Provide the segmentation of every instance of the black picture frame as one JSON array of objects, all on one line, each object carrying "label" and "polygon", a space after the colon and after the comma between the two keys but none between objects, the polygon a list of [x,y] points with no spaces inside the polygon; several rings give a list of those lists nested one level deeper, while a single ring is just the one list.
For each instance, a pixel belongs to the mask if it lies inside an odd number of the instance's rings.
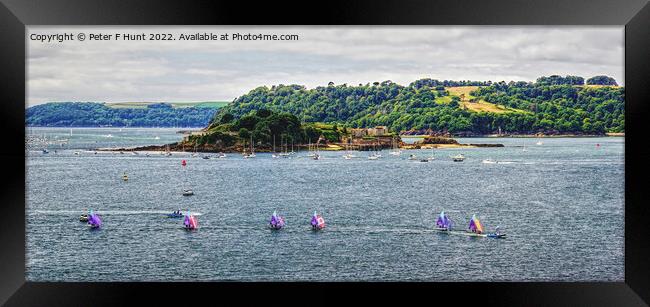
[{"label": "black picture frame", "polygon": [[[650,212],[644,201],[648,195],[642,166],[650,154],[646,141],[648,126],[644,121],[649,117],[650,68],[646,62],[650,56],[650,4],[645,0],[615,1],[611,0],[531,1],[527,0],[477,1],[462,0],[441,2],[425,1],[332,1],[309,4],[303,1],[264,2],[158,1],[72,0],[41,1],[0,0],[0,88],[1,128],[3,140],[0,150],[5,177],[0,198],[0,302],[10,306],[124,305],[139,296],[151,305],[158,302],[187,304],[188,299],[206,298],[217,305],[224,297],[245,305],[266,304],[279,292],[283,304],[295,300],[304,304],[311,297],[318,297],[321,302],[358,299],[368,303],[396,297],[404,304],[425,299],[427,305],[442,302],[461,302],[474,299],[483,305],[645,306],[650,300],[650,242],[645,235]],[[625,76],[626,98],[625,179],[625,281],[620,283],[602,282],[579,283],[561,282],[539,283],[209,283],[39,283],[25,282],[25,158],[24,154],[25,82],[25,25],[200,25],[286,25],[587,25],[625,25]],[[342,297],[341,290],[353,295]]]}]

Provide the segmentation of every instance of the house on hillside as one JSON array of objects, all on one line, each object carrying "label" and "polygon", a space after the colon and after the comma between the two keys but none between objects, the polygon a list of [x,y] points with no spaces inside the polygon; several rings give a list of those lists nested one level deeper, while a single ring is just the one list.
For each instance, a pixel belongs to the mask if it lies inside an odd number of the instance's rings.
[{"label": "house on hillside", "polygon": [[351,134],[353,138],[362,138],[368,136],[375,136],[375,137],[387,135],[388,133],[388,127],[384,126],[377,126],[373,128],[356,128],[350,129]]},{"label": "house on hillside", "polygon": [[367,129],[361,128],[352,128],[354,129],[350,129],[351,136],[354,138],[361,138],[365,136],[367,136]]},{"label": "house on hillside", "polygon": [[367,135],[368,134],[370,136],[382,136],[388,134],[388,128],[385,126],[377,126],[375,128],[371,128],[367,129],[368,131]]}]

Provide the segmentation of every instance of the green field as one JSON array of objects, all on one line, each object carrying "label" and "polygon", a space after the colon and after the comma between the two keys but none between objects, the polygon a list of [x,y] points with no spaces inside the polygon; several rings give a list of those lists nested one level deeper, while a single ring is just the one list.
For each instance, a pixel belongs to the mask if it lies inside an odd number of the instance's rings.
[{"label": "green field", "polygon": [[483,100],[479,100],[475,102],[469,102],[470,99],[474,99],[475,97],[469,93],[476,90],[480,87],[478,86],[461,86],[457,87],[448,87],[444,89],[448,90],[451,96],[455,96],[462,97],[460,103],[460,107],[465,108],[471,111],[476,112],[506,113],[528,113],[527,111],[511,108],[501,105],[494,104]]},{"label": "green field", "polygon": [[[223,107],[230,102],[224,101],[205,101],[203,102],[164,102],[170,104],[171,104],[173,108],[185,108],[189,107],[206,108],[219,108]],[[149,104],[161,103],[159,102],[109,102],[105,104],[112,108],[146,108]]]}]

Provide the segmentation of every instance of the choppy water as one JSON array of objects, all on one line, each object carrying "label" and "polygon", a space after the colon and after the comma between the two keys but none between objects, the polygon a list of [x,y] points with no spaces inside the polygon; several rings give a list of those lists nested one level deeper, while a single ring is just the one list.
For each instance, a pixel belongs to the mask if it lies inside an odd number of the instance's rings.
[{"label": "choppy water", "polygon": [[[324,160],[313,161],[300,152],[291,159],[272,159],[270,154],[258,154],[256,159],[245,160],[233,153],[226,158],[205,160],[178,153],[170,157],[154,154],[150,156],[82,151],[75,156],[75,147],[92,148],[92,134],[109,134],[85,129],[74,129],[89,134],[55,153],[43,154],[34,148],[27,157],[27,279],[31,281],[160,281],[183,280],[335,280],[510,281],[622,281],[624,277],[624,181],[623,138],[570,138],[544,139],[541,147],[532,139],[458,139],[462,143],[504,143],[506,148],[457,149],[435,150],[436,160],[429,163],[407,160],[408,155],[429,156],[430,150],[406,151],[398,158],[383,152],[383,158],[375,161],[366,160],[367,152],[357,152],[358,159],[344,160],[341,152],[323,152]],[[498,224],[509,236],[503,240],[446,235],[430,231],[440,210],[445,210],[462,229],[475,213],[490,231]],[[108,129],[114,137],[97,147],[157,144],[182,138],[172,130],[137,129],[129,139],[121,140],[118,129]],[[180,208],[198,213],[199,229],[191,233],[182,229],[181,219],[167,219],[162,214]],[[91,207],[101,215],[105,223],[100,230],[89,230],[77,217]],[[287,220],[287,227],[279,232],[266,229],[266,222],[275,209]],[[309,230],[309,221],[314,209],[323,214],[328,228],[318,233]],[[462,163],[454,162],[448,157],[461,152],[468,158]],[[193,187],[195,195],[187,198],[180,194],[185,186]],[[58,133],[56,129],[29,129],[36,134]],[[509,163],[485,164],[481,161],[487,158]],[[121,180],[121,174],[126,171],[129,175],[128,183]],[[187,160],[187,167],[181,167],[181,159]],[[143,140],[131,142],[141,134]],[[161,141],[150,138],[159,134]]]}]

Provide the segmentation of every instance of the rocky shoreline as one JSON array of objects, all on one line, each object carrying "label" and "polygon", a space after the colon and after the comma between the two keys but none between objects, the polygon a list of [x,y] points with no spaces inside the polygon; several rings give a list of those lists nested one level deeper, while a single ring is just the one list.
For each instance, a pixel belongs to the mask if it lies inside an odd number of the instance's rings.
[{"label": "rocky shoreline", "polygon": [[482,134],[466,131],[451,133],[444,131],[433,131],[430,129],[423,129],[419,130],[414,130],[404,131],[400,133],[400,136],[413,137],[425,136],[432,137],[455,138],[461,137],[465,138],[474,137],[528,137],[532,138],[555,137],[596,137],[619,136],[625,136],[625,133],[614,133],[590,134],[578,132],[570,133],[562,133],[554,130],[539,132],[520,132],[502,133]]},{"label": "rocky shoreline", "polygon": [[[232,153],[240,153],[251,150],[247,145],[246,148],[239,144],[227,147],[210,144],[194,145],[181,142],[171,144],[142,146],[127,148],[101,148],[96,150],[103,151],[143,151],[166,152],[191,152]],[[480,144],[476,143],[462,144],[452,138],[438,137],[426,137],[423,141],[410,144],[406,144],[400,140],[394,144],[400,149],[406,150],[413,149],[450,148],[473,148],[504,147],[504,144]],[[389,149],[393,148],[393,142],[389,139],[371,141],[347,143],[327,143],[319,145],[319,150],[324,151],[342,151],[348,149],[358,151],[371,151],[379,149]],[[313,144],[296,144],[291,148],[287,148],[284,150],[304,151],[309,150],[313,150]],[[255,152],[274,152],[273,147],[268,145],[257,145],[254,149]],[[276,148],[275,152],[281,152],[282,148]]]}]

